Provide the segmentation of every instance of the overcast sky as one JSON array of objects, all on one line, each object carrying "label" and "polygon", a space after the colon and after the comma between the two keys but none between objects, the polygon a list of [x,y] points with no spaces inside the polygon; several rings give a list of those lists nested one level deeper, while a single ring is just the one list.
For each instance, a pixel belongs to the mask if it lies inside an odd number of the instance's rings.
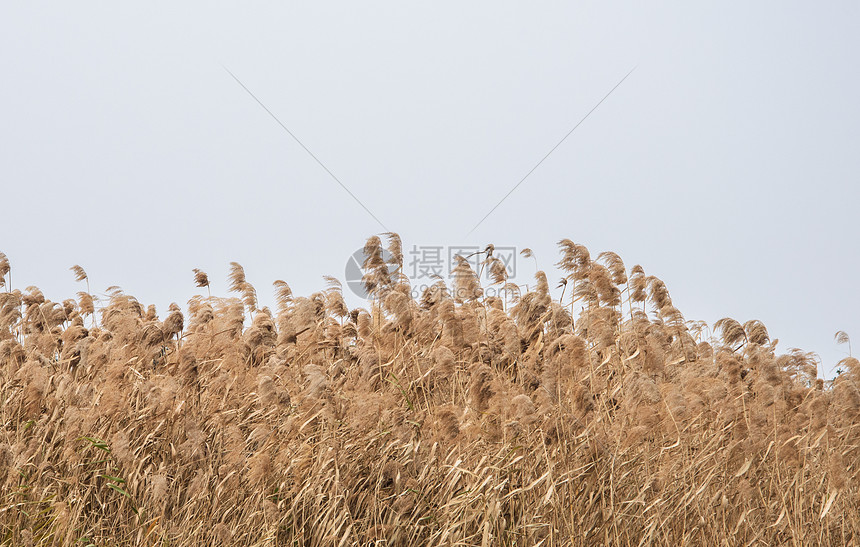
[{"label": "overcast sky", "polygon": [[[194,292],[192,267],[209,272],[215,293],[226,294],[228,263],[240,261],[264,302],[271,299],[271,281],[284,278],[299,295],[324,288],[323,274],[343,278],[347,260],[369,235],[385,231],[224,69],[229,69],[387,228],[401,234],[405,246],[529,246],[553,281],[558,239],[569,238],[597,253],[609,249],[664,280],[686,319],[761,319],[785,351],[793,346],[821,354],[825,377],[848,350],[832,341],[835,330],[847,330],[860,348],[858,190],[860,167],[860,4],[853,2],[806,3],[750,2],[632,4],[492,2],[236,3],[193,2],[6,4],[0,22],[0,248],[12,261],[14,286],[38,285],[53,300],[68,298],[81,288],[67,268],[76,263],[87,269],[96,292],[115,284],[163,312],[172,300],[184,304]],[[635,71],[469,236],[469,231],[635,66]],[[535,262],[519,259],[516,281],[530,283]]]}]

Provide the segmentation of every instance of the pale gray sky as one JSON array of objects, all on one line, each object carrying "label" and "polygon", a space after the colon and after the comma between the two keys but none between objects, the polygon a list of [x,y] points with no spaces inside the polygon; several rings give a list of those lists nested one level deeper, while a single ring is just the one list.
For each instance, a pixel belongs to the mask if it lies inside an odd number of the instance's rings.
[{"label": "pale gray sky", "polygon": [[[686,319],[762,319],[781,345],[820,353],[827,377],[847,349],[833,342],[834,331],[844,329],[860,343],[857,218],[860,135],[860,4],[853,2],[804,3],[751,2],[629,4],[490,2],[236,3],[149,2],[135,7],[108,2],[5,5],[0,23],[0,201],[0,249],[11,258],[15,286],[37,285],[53,300],[68,297],[80,288],[67,268],[78,263],[88,271],[94,290],[116,285],[161,310],[194,294],[191,268],[208,271],[216,293],[225,294],[228,262],[239,261],[265,301],[273,279],[284,278],[300,295],[321,289],[325,273],[343,278],[346,260],[379,226],[223,70],[227,66],[386,225],[410,245],[508,245],[533,248],[541,268],[551,271],[558,258],[555,242],[567,236],[595,253],[609,249],[664,280]],[[469,237],[467,232],[635,65],[636,71]],[[529,282],[534,263],[520,261],[517,281]]]}]

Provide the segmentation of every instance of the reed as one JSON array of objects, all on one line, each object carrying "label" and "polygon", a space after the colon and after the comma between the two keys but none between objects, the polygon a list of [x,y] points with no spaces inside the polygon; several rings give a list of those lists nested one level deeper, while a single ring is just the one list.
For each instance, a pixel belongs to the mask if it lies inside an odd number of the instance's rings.
[{"label": "reed", "polygon": [[[817,377],[816,356],[796,350],[780,354],[761,321],[719,320],[710,339],[703,323],[685,321],[663,282],[637,266],[628,271],[614,252],[596,255],[568,239],[560,242],[563,298],[554,301],[543,271],[530,292],[510,291],[510,300],[485,296],[479,276],[466,261],[457,262],[453,287],[437,283],[416,301],[402,269],[401,243],[396,233],[368,239],[365,282],[371,298],[366,309],[347,309],[338,280],[328,279],[325,291],[295,297],[285,281],[274,282],[276,309],[258,308],[257,293],[240,265],[232,262],[229,282],[237,297],[210,296],[206,272],[195,270],[190,281],[208,293],[193,297],[185,310],[173,304],[164,318],[115,287],[101,303],[87,290],[73,299],[50,301],[36,287],[12,288],[10,262],[0,253],[0,516],[1,545],[649,545],[856,544],[860,538],[857,477],[860,458],[860,362],[852,356],[839,363],[843,373],[828,383]],[[489,246],[484,261],[494,285],[508,283]],[[75,279],[88,281],[84,269],[74,266]]]}]

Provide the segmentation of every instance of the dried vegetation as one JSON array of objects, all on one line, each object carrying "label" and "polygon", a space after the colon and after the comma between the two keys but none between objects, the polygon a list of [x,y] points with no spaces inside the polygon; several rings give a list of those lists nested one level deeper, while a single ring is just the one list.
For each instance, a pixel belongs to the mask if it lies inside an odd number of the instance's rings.
[{"label": "dried vegetation", "polygon": [[[538,272],[533,290],[518,292],[489,246],[481,258],[493,285],[507,288],[508,298],[485,297],[479,276],[464,259],[457,264],[452,287],[437,283],[416,301],[404,276],[399,238],[389,235],[366,242],[365,282],[372,297],[366,309],[348,310],[338,281],[307,297],[293,296],[286,282],[275,281],[277,309],[258,308],[257,294],[239,263],[231,265],[230,284],[237,297],[195,296],[185,312],[173,304],[164,318],[115,287],[100,301],[84,290],[74,299],[51,302],[35,287],[11,291],[8,260],[0,253],[0,496],[0,545],[633,545],[856,544],[860,538],[857,482],[860,433],[860,362],[848,357],[835,381],[818,380],[814,356],[797,351],[779,355],[762,322],[723,319],[714,326],[720,337],[704,337],[706,325],[685,321],[663,282],[636,266],[629,272],[614,252],[592,258],[587,249],[568,240],[560,242],[563,297],[553,300],[545,273]],[[195,269],[193,283],[208,290],[208,275]],[[87,282],[86,271],[75,266],[75,279]]]}]

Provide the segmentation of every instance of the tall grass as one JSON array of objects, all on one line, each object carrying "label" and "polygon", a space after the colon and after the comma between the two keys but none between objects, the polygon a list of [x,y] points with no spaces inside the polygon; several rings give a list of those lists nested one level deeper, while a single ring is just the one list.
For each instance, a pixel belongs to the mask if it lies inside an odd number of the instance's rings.
[{"label": "tall grass", "polygon": [[[683,545],[857,544],[860,531],[857,482],[860,433],[860,362],[849,357],[839,365],[846,371],[830,383],[817,378],[815,357],[797,350],[778,355],[763,323],[723,319],[714,326],[720,336],[704,340],[704,324],[685,321],[663,282],[636,266],[629,271],[614,252],[592,258],[587,249],[566,239],[560,243],[564,298],[553,300],[546,275],[539,271],[533,290],[520,294],[488,247],[482,265],[509,298],[486,297],[478,275],[465,260],[458,263],[451,288],[439,282],[416,301],[403,274],[399,237],[388,233],[389,264],[379,238],[368,239],[365,283],[372,297],[367,309],[348,310],[336,279],[310,297],[294,296],[285,281],[274,282],[278,309],[258,308],[257,294],[240,265],[232,263],[230,280],[237,297],[208,296],[209,276],[195,269],[193,282],[208,292],[189,301],[186,313],[172,305],[165,318],[115,287],[101,304],[87,291],[61,303],[48,300],[36,287],[12,290],[8,260],[0,254],[0,503],[0,545]],[[87,281],[86,271],[75,266],[75,279]]]}]

